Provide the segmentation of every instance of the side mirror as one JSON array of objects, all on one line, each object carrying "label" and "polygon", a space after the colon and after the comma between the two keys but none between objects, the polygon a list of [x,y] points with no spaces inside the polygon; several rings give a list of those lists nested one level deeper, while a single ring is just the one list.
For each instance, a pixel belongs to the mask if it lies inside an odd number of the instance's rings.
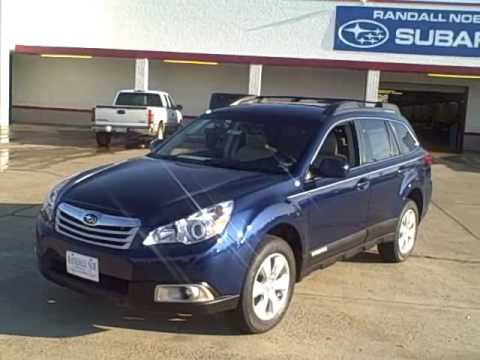
[{"label": "side mirror", "polygon": [[183,106],[181,105],[177,105],[173,108],[176,110],[181,111],[183,110]]},{"label": "side mirror", "polygon": [[156,150],[156,148],[162,144],[163,140],[161,139],[155,139],[151,141],[149,145],[149,149],[152,151]]},{"label": "side mirror", "polygon": [[339,157],[333,157],[329,158],[322,159],[318,165],[312,165],[311,170],[314,175],[315,176],[331,178],[345,178],[349,176],[350,170],[350,166],[346,159]]}]

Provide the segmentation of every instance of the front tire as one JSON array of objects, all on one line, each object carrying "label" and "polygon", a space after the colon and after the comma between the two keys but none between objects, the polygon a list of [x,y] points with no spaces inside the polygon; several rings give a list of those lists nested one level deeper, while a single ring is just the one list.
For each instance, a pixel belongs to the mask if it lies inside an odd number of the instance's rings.
[{"label": "front tire", "polygon": [[292,297],[296,276],[295,258],[292,249],[283,239],[268,234],[265,242],[258,252],[249,269],[241,296],[241,300],[237,312],[238,319],[242,330],[247,333],[260,333],[265,332],[273,328],[281,321],[287,310]]},{"label": "front tire", "polygon": [[415,202],[410,199],[405,205],[400,216],[397,224],[395,238],[394,242],[384,243],[378,245],[378,250],[385,262],[403,262],[410,256],[414,249],[416,242],[419,220],[419,213],[418,208]]},{"label": "front tire", "polygon": [[103,132],[97,132],[96,135],[96,141],[98,146],[101,147],[109,147],[111,142],[111,133]]}]

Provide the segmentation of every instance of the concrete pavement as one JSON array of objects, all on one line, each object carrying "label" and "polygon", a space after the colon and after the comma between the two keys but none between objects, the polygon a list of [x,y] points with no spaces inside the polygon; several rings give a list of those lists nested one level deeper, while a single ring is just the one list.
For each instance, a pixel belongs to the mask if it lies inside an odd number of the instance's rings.
[{"label": "concrete pavement", "polygon": [[109,151],[99,151],[94,147],[93,136],[82,129],[17,126],[13,144],[0,148],[3,170],[0,174],[0,360],[33,359],[226,359],[394,359],[480,359],[480,156],[471,155],[459,156],[448,155],[437,158],[434,167],[434,196],[431,210],[421,227],[418,244],[413,257],[403,264],[383,264],[374,250],[312,274],[297,286],[291,307],[283,322],[271,332],[254,336],[239,335],[228,316],[220,315],[211,318],[153,314],[116,307],[97,299],[88,298],[45,281],[36,270],[33,249],[35,217],[49,187],[64,177],[94,166],[144,154],[145,150],[126,150],[118,143]]}]

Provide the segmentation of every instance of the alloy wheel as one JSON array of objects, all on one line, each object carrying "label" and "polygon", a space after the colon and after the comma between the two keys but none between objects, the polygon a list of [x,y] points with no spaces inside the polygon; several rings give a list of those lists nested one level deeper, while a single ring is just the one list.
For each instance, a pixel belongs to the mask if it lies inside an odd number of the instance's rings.
[{"label": "alloy wheel", "polygon": [[290,273],[289,263],[284,255],[280,253],[275,253],[268,256],[261,264],[255,276],[252,292],[252,302],[254,311],[257,317],[263,321],[270,321],[283,312],[288,302],[289,295]]},{"label": "alloy wheel", "polygon": [[413,248],[415,241],[417,226],[417,217],[415,211],[412,209],[408,209],[404,214],[401,221],[400,225],[399,234],[399,243],[398,243],[400,254],[408,254]]}]

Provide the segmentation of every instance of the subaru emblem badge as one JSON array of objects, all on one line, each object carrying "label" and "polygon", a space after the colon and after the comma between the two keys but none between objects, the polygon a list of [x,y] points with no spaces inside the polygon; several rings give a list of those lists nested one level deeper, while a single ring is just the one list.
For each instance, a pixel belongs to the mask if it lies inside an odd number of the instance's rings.
[{"label": "subaru emblem badge", "polygon": [[98,219],[98,217],[96,215],[92,214],[86,214],[83,219],[84,223],[86,223],[88,225],[93,226],[97,223]]}]

